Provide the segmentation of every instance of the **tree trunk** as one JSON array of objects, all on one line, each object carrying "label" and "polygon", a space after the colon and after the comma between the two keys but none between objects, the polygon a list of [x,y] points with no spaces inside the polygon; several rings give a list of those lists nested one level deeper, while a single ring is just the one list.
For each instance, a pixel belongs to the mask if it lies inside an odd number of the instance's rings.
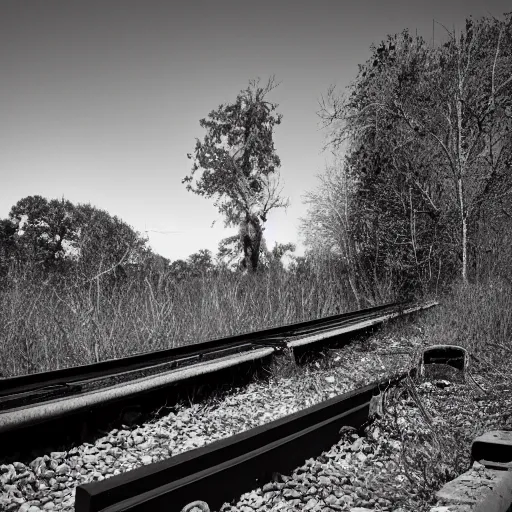
[{"label": "tree trunk", "polygon": [[459,207],[461,219],[462,242],[462,280],[467,283],[467,216],[464,192],[464,185],[463,181],[466,161],[462,145],[463,131],[462,125],[463,115],[462,108],[463,104],[462,100],[463,90],[460,74],[459,73],[458,96],[456,104],[457,120],[457,138],[456,153],[457,177],[457,192],[459,203]]},{"label": "tree trunk", "polygon": [[258,266],[260,253],[260,247],[263,233],[263,229],[257,215],[247,215],[240,225],[240,236],[244,252],[244,257],[242,261],[242,268],[252,271],[256,271]]},{"label": "tree trunk", "polygon": [[467,220],[464,216],[462,219],[462,277],[464,282],[467,282]]},{"label": "tree trunk", "polygon": [[461,242],[462,254],[462,278],[465,283],[467,280],[467,220],[466,211],[464,203],[463,188],[462,178],[459,177],[458,182],[459,210],[460,208],[461,224],[462,238]]}]

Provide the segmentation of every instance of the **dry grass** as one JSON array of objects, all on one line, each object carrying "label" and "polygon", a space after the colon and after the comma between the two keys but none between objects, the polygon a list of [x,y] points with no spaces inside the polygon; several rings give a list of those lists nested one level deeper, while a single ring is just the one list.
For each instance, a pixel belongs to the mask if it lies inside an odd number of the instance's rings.
[{"label": "dry grass", "polygon": [[0,371],[5,377],[89,363],[151,350],[157,350],[258,329],[330,315],[355,308],[349,293],[329,269],[321,269],[306,276],[295,275],[277,267],[255,275],[224,273],[199,277],[179,282],[167,276],[157,275],[133,276],[120,285],[108,287],[106,279],[95,280],[79,287],[75,281],[58,279],[45,281],[28,270],[13,272],[0,284]]},{"label": "dry grass", "polygon": [[[277,266],[255,275],[245,275],[223,272],[178,282],[168,275],[146,273],[132,276],[120,285],[108,286],[108,276],[79,285],[76,279],[43,279],[31,269],[13,271],[0,282],[0,373],[6,377],[78,365],[148,351],[172,347],[273,326],[331,315],[356,308],[352,295],[335,268],[320,265],[306,274],[288,272]],[[465,346],[473,356],[474,362],[501,377],[512,351],[512,288],[502,282],[494,281],[478,285],[455,284],[450,293],[441,299],[441,306],[424,313],[417,319],[427,343],[453,343]]]},{"label": "dry grass", "polygon": [[[397,396],[388,396],[388,416],[393,420],[391,430],[395,438],[401,442],[400,470],[408,482],[410,496],[404,493],[404,500],[416,501],[414,510],[428,510],[435,502],[435,493],[445,483],[468,469],[470,464],[470,447],[473,439],[487,431],[495,429],[509,429],[511,424],[510,405],[509,399],[512,382],[509,362],[512,349],[512,287],[504,282],[495,280],[484,283],[476,284],[455,283],[449,293],[440,300],[440,306],[422,314],[417,321],[426,345],[437,344],[454,344],[466,347],[471,357],[466,383],[452,383],[446,390],[431,384],[411,381],[401,389],[394,390]],[[428,416],[420,414],[424,409]]]},{"label": "dry grass", "polygon": [[504,281],[496,279],[477,284],[455,283],[449,293],[440,300],[441,305],[422,315],[419,325],[423,330],[427,344],[453,344],[465,347],[469,352],[471,359],[470,363],[480,374],[486,375],[489,381],[497,384],[510,378],[510,367],[508,363],[512,355],[512,286]]}]

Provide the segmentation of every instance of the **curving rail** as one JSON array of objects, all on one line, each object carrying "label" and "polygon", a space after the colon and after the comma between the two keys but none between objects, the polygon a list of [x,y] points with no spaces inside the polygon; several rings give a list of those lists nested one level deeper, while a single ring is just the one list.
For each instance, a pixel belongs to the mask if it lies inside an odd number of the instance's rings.
[{"label": "curving rail", "polygon": [[104,361],[99,363],[0,380],[0,435],[61,418],[82,411],[91,411],[96,407],[117,401],[130,399],[196,376],[235,366],[253,360],[266,358],[287,348],[294,348],[338,336],[345,333],[364,329],[394,317],[428,308],[438,304],[434,302],[415,304],[402,302],[375,307],[314,320],[287,325],[160,351],[140,354],[121,359]]},{"label": "curving rail", "polygon": [[159,364],[172,362],[177,364],[194,358],[199,359],[232,351],[252,349],[259,345],[279,346],[283,339],[311,333],[354,320],[364,319],[390,311],[400,311],[411,304],[405,303],[394,303],[303,322],[294,323],[282,326],[186,345],[173,348],[138,354],[124,358],[108,360],[96,363],[39,373],[8,378],[0,379],[0,399],[10,395],[26,393],[38,393],[55,388],[65,386],[70,386],[74,383],[110,377],[153,367]]}]

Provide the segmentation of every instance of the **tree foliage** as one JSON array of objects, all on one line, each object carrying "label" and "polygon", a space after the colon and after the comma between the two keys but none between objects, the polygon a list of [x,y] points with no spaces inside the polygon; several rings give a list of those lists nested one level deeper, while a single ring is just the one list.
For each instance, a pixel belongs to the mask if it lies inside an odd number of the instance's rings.
[{"label": "tree foliage", "polygon": [[14,237],[14,244],[16,248],[16,256],[18,261],[25,262],[31,261],[37,265],[41,265],[48,268],[60,265],[70,256],[69,248],[77,242],[78,236],[77,214],[74,205],[68,201],[54,199],[49,201],[40,195],[26,197],[17,202],[10,210],[8,221],[17,227]]},{"label": "tree foliage", "polygon": [[147,240],[126,223],[116,216],[112,216],[107,212],[88,204],[82,204],[77,206],[80,235],[78,243],[79,257],[78,261],[86,274],[91,272],[91,270],[100,272],[113,268],[118,276],[123,276],[125,267],[129,264],[142,263],[148,256]]},{"label": "tree foliage", "polygon": [[[350,190],[345,201],[339,198],[329,201],[346,212],[343,229],[338,226],[338,251],[349,240],[353,258],[361,265],[366,279],[381,283],[389,281],[399,288],[407,282],[429,286],[441,276],[452,276],[455,271],[467,279],[470,256],[473,269],[481,252],[479,231],[493,223],[499,210],[506,209],[512,189],[510,157],[512,147],[510,109],[512,93],[512,34],[510,21],[483,19],[475,22],[469,18],[462,34],[449,33],[449,42],[439,47],[428,46],[420,37],[413,37],[405,31],[372,48],[372,56],[360,69],[348,95],[340,95],[331,87],[319,113],[328,132],[327,146],[342,155],[337,164],[337,179],[346,181]],[[311,224],[326,201],[325,190],[311,200],[315,214],[305,219]],[[503,212],[500,217],[501,228],[511,225]],[[329,218],[335,225],[336,213],[332,206]]]},{"label": "tree foliage", "polygon": [[190,255],[186,260],[180,259],[171,262],[168,268],[170,277],[178,282],[183,280],[201,277],[211,274],[216,270],[211,251],[207,249],[202,249],[197,252]]},{"label": "tree foliage", "polygon": [[197,138],[194,153],[187,156],[194,161],[191,173],[183,179],[189,191],[208,198],[213,198],[218,211],[224,216],[226,226],[239,226],[239,234],[244,253],[244,263],[247,269],[257,270],[264,227],[268,214],[273,209],[287,205],[280,195],[278,173],[281,162],[275,150],[273,136],[275,126],[281,123],[282,116],[276,113],[277,105],[266,100],[266,96],[277,86],[272,77],[265,86],[261,87],[258,81],[252,80],[247,89],[240,92],[234,103],[221,105],[204,119],[200,119],[200,126],[207,131],[202,141]]},{"label": "tree foliage", "polygon": [[231,236],[222,239],[219,243],[216,258],[218,265],[231,270],[237,269],[241,267],[240,255],[243,251],[243,245],[239,234]]},{"label": "tree foliage", "polygon": [[146,240],[120,219],[88,204],[75,205],[67,200],[47,199],[38,195],[26,197],[17,202],[10,210],[9,217],[0,222],[0,254],[4,270],[9,263],[25,264],[29,263],[38,266],[43,270],[66,272],[72,270],[87,278],[110,269],[118,276],[124,273],[123,265],[141,261],[147,252]]}]

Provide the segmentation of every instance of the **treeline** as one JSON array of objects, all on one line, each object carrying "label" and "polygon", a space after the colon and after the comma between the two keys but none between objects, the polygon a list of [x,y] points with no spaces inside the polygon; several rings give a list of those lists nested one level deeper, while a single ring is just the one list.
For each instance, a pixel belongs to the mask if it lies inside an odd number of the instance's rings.
[{"label": "treeline", "polygon": [[145,239],[119,218],[89,204],[80,204],[76,205],[65,199],[48,199],[37,195],[26,197],[18,201],[11,209],[7,218],[0,220],[0,275],[5,276],[15,269],[26,268],[45,276],[56,276],[87,280],[98,274],[106,273],[113,279],[120,279],[126,276],[125,270],[128,266],[145,260],[151,254]]},{"label": "treeline", "polygon": [[[204,248],[184,259],[170,260],[153,252],[148,245],[148,239],[119,218],[89,204],[76,204],[64,199],[49,199],[36,195],[23,198],[12,207],[7,218],[0,220],[0,276],[6,276],[14,269],[29,269],[43,276],[64,279],[71,278],[83,282],[100,277],[111,282],[121,283],[130,276],[155,274],[178,280],[222,272],[234,272],[243,270],[241,263],[243,248],[240,236],[228,237],[220,242],[217,255]],[[262,237],[259,259],[259,269],[263,270],[273,266],[284,268],[282,260],[285,255],[293,256],[296,247],[291,243],[283,244],[277,243],[270,251]],[[305,259],[295,258],[291,266],[298,269],[304,267]]]},{"label": "treeline", "polygon": [[478,281],[498,274],[510,280],[512,253],[512,19],[509,13],[504,20],[485,18],[475,21],[469,18],[460,34],[446,31],[447,42],[436,47],[405,31],[372,48],[372,56],[360,69],[347,94],[339,94],[333,86],[322,101],[320,114],[328,134],[326,146],[335,153],[336,159],[321,177],[318,189],[307,194],[308,213],[302,224],[309,245],[339,255],[347,268],[354,293],[359,296],[373,296],[376,301],[391,288],[398,293],[435,289],[458,278]]}]

